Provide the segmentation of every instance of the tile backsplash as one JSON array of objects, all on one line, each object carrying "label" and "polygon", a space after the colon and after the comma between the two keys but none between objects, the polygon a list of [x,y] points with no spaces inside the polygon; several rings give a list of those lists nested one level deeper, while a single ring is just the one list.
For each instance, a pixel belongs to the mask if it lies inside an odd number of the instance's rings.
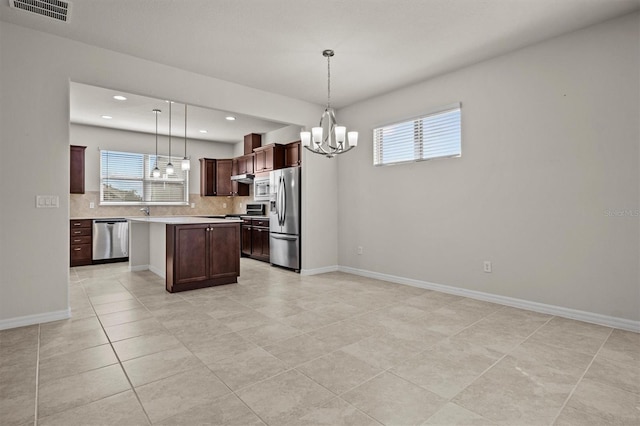
[{"label": "tile backsplash", "polygon": [[[198,194],[189,194],[189,203],[194,203],[196,207],[186,206],[150,206],[150,212],[152,216],[177,216],[220,215],[236,213],[245,213],[247,203],[252,203],[252,197],[205,197]],[[100,193],[96,191],[89,191],[84,194],[70,194],[70,218],[112,218],[138,216],[145,215],[140,209],[144,206],[100,206]],[[90,203],[94,203],[95,208],[90,208]]]}]

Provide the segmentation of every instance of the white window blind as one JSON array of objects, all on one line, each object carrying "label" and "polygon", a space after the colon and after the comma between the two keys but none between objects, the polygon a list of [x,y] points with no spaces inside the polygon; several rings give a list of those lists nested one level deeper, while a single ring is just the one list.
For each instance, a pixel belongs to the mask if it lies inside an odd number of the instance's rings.
[{"label": "white window blind", "polygon": [[147,154],[100,150],[100,205],[140,204],[145,205],[188,205],[189,188],[188,181],[189,173],[180,169],[182,157],[171,157],[171,161],[174,166],[175,172],[170,175],[166,175],[166,167],[169,161],[169,156],[157,156],[158,167],[161,171],[161,177],[155,179],[151,174],[156,164],[156,156]]},{"label": "white window blind", "polygon": [[389,125],[377,128],[373,130],[374,146],[374,165],[384,165],[418,161],[446,157],[456,157],[461,155],[461,110],[460,105],[456,104],[428,115],[408,121]]}]

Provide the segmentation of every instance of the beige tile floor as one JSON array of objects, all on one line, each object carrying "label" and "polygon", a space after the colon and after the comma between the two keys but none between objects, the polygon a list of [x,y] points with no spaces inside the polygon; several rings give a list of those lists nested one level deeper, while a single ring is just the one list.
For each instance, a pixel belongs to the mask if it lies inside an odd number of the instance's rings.
[{"label": "beige tile floor", "polygon": [[126,264],[79,267],[70,270],[70,297],[73,319],[0,332],[0,425],[141,425],[150,424],[183,425],[199,424],[236,425],[636,425],[640,424],[640,334],[633,333],[445,294],[339,273],[307,277],[244,258],[238,284],[174,294],[166,293],[161,279],[149,272],[128,273]]}]

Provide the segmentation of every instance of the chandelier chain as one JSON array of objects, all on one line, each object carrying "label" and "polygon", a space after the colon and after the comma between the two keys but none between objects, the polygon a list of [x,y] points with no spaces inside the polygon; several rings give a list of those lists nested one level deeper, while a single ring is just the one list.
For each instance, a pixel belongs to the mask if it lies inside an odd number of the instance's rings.
[{"label": "chandelier chain", "polygon": [[331,84],[330,77],[331,79],[330,68],[330,56],[327,56],[327,60],[328,86],[328,93],[327,108],[330,108],[331,94]]}]

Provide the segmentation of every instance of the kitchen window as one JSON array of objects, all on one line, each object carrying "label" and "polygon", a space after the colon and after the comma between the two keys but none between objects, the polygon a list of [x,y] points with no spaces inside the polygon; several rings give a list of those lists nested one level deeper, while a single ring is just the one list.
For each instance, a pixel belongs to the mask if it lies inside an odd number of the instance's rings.
[{"label": "kitchen window", "polygon": [[[166,167],[169,162],[169,156],[157,156],[149,154],[100,150],[100,205],[188,205],[189,183],[189,172],[180,169],[182,157],[171,157],[171,162],[174,166],[175,172],[168,176],[166,172]],[[152,177],[152,171],[157,164],[162,174],[157,178]]]},{"label": "kitchen window", "polygon": [[461,105],[457,103],[440,108],[436,111],[418,118],[377,128],[373,130],[374,146],[374,166],[405,163],[447,157],[461,157]]}]

